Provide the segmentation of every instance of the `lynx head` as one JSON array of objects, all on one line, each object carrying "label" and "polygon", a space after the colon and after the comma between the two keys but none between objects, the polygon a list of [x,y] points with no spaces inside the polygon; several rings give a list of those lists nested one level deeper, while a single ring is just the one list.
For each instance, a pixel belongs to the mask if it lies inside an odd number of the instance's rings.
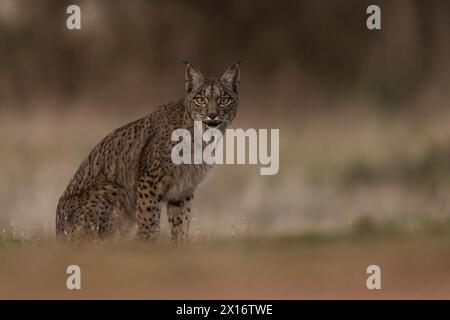
[{"label": "lynx head", "polygon": [[202,121],[207,127],[214,128],[225,128],[235,117],[239,101],[238,96],[240,77],[239,63],[232,64],[220,78],[205,78],[199,70],[191,64],[186,61],[186,79],[185,79],[187,95],[185,101],[190,117],[195,121]]}]

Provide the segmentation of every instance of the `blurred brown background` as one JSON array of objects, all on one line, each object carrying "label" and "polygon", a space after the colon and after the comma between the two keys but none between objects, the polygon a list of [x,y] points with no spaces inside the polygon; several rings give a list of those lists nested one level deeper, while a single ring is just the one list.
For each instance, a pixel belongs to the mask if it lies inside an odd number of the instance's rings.
[{"label": "blurred brown background", "polygon": [[[411,0],[377,1],[352,0],[244,1],[233,0],[199,1],[89,0],[81,1],[41,0],[0,0],[0,298],[235,298],[449,298],[450,242],[450,89],[450,2],[446,0]],[[132,242],[71,247],[53,242],[56,203],[73,174],[92,148],[112,130],[153,111],[157,106],[184,96],[184,67],[180,60],[189,60],[209,75],[219,75],[235,60],[242,60],[241,104],[233,128],[280,128],[280,171],[275,176],[260,176],[258,166],[228,165],[218,166],[198,190],[195,200],[190,245],[180,248],[166,245],[167,224],[163,223],[163,244],[149,248]],[[66,266],[74,263],[82,266],[82,292],[66,291]],[[382,268],[382,291],[366,289],[366,267],[375,263]],[[382,30],[370,31],[366,29],[367,5],[378,4],[382,11]],[[67,5],[78,4],[81,8],[81,31],[66,30]]]},{"label": "blurred brown background", "polygon": [[[259,96],[261,92],[270,92],[270,97],[259,97],[258,103],[273,99],[295,110],[312,108],[311,103],[304,103],[307,97],[318,95],[324,98],[347,95],[366,94],[383,106],[394,108],[411,104],[426,87],[435,91],[445,89],[449,79],[448,42],[450,14],[450,3],[444,0],[364,1],[359,0],[331,1],[284,1],[280,4],[273,1],[103,1],[2,0],[0,6],[1,71],[0,90],[2,104],[13,104],[19,108],[24,108],[40,99],[61,99],[64,109],[83,99],[98,99],[101,107],[110,107],[114,104],[129,108],[147,106],[148,99],[160,99],[164,101],[171,96],[182,94],[180,60],[186,59],[198,65],[208,74],[216,74],[238,59],[242,60],[244,97]],[[66,7],[74,2],[82,7],[82,31],[70,31],[65,28]],[[378,4],[382,9],[382,31],[370,32],[365,27],[366,9],[369,4]],[[337,107],[331,103],[324,112]]]},{"label": "blurred brown background", "polygon": [[[44,228],[52,236],[56,202],[77,167],[92,148],[112,129],[145,115],[159,105],[184,96],[184,58],[195,64],[207,75],[220,75],[233,61],[242,60],[241,106],[234,127],[280,128],[280,173],[271,177],[259,176],[255,166],[220,166],[199,190],[193,233],[198,234],[249,234],[296,233],[308,230],[333,230],[341,228],[365,228],[395,222],[414,230],[423,229],[424,219],[446,223],[449,214],[450,136],[448,103],[450,76],[450,2],[442,0],[362,1],[236,1],[118,1],[0,0],[0,146],[1,150],[0,223],[5,231],[30,237],[36,229]],[[366,27],[366,7],[377,3],[382,9],[382,31],[369,31]],[[66,8],[70,3],[81,6],[82,31],[69,31],[66,27]]]}]

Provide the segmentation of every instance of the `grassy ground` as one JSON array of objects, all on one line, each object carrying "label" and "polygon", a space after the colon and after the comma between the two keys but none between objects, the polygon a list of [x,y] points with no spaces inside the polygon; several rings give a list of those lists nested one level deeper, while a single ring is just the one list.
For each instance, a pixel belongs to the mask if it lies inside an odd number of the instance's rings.
[{"label": "grassy ground", "polygon": [[[3,240],[0,249],[0,299],[27,298],[48,299],[53,298],[76,299],[244,299],[399,299],[450,299],[450,230],[449,224],[420,233],[405,233],[388,227],[367,232],[354,232],[339,234],[307,234],[299,236],[223,239],[200,239],[187,245],[175,247],[165,241],[151,246],[131,242],[114,244],[110,243],[70,246],[51,241],[17,242]],[[82,290],[66,290],[66,267],[73,264],[80,265]],[[366,286],[366,268],[374,263],[381,268],[381,290],[368,290]]]}]

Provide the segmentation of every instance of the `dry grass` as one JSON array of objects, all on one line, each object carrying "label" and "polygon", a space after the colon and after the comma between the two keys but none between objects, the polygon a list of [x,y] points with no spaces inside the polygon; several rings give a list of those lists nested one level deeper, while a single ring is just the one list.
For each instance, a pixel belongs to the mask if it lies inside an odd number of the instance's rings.
[{"label": "dry grass", "polygon": [[[108,243],[79,246],[68,246],[50,241],[27,243],[4,242],[0,247],[1,262],[0,267],[0,299],[28,298],[39,299],[208,299],[384,299],[450,299],[450,279],[449,232],[441,230],[416,234],[376,231],[369,236],[356,233],[340,235],[311,235],[270,238],[247,238],[235,240],[209,240],[203,239],[181,247],[174,247],[164,241],[157,245],[147,246],[131,242],[112,244]],[[81,291],[67,291],[65,284],[68,276],[65,272],[67,265],[78,264],[81,269]],[[366,268],[373,264],[380,265],[382,274],[382,290],[368,290],[366,286]]]}]

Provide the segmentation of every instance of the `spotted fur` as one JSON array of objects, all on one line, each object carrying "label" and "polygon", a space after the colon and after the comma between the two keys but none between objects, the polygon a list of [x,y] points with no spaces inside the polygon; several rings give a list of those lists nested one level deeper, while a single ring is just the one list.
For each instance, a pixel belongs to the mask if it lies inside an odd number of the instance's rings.
[{"label": "spotted fur", "polygon": [[164,105],[149,115],[115,130],[99,143],[82,163],[59,200],[56,215],[56,230],[58,238],[69,240],[94,240],[127,235],[137,223],[137,235],[140,240],[156,240],[159,234],[161,210],[166,204],[171,237],[176,242],[187,238],[191,213],[191,204],[195,190],[210,169],[211,165],[201,164],[187,164],[175,165],[171,158],[171,151],[176,142],[171,141],[171,135],[174,130],[180,128],[187,128],[193,137],[193,124],[195,120],[203,121],[203,127],[215,127],[223,131],[235,117],[238,105],[239,67],[236,62],[218,79],[205,78],[192,64],[187,63],[186,72],[186,97],[182,100]]}]

